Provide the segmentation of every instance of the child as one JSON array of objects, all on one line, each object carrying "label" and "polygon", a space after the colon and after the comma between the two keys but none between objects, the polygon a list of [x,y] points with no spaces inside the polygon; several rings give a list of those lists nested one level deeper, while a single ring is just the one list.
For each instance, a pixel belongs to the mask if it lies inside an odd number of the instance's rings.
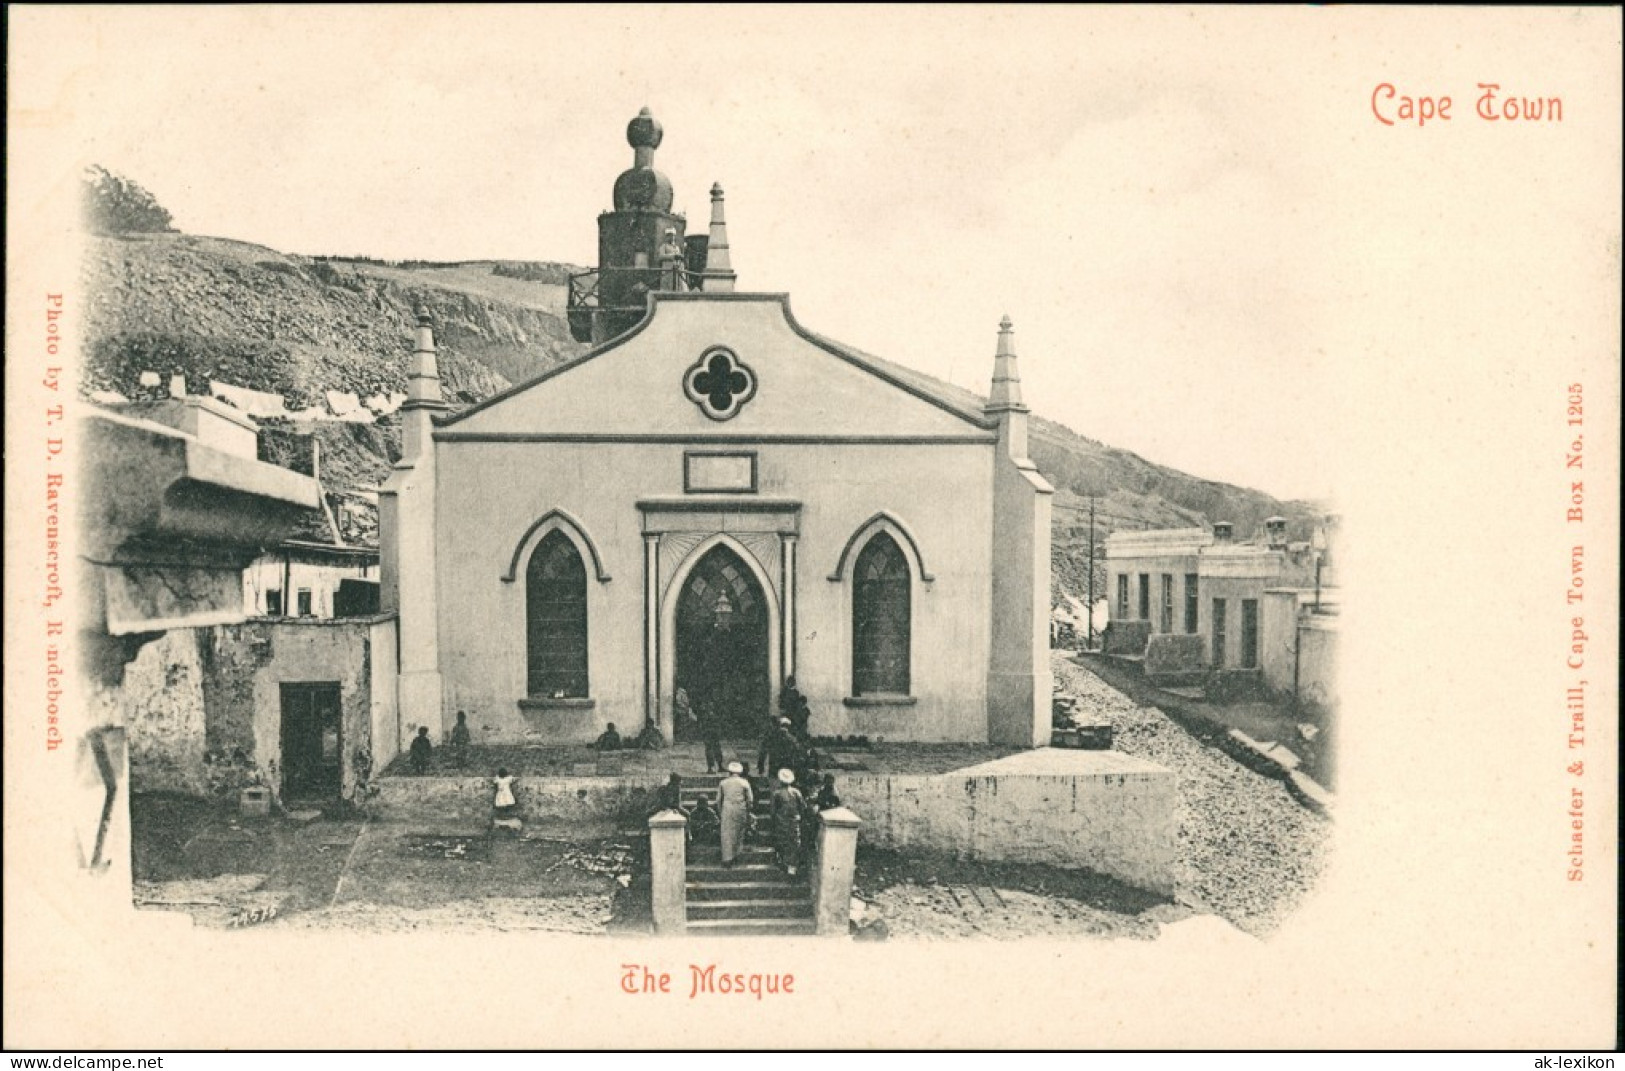
[{"label": "child", "polygon": [[494,812],[493,823],[494,827],[519,830],[520,824],[517,814],[517,801],[514,789],[516,778],[510,775],[505,767],[499,767],[497,774],[493,781],[495,792],[493,802]]},{"label": "child", "polygon": [[429,731],[427,726],[419,727],[417,735],[411,743],[409,750],[409,761],[415,774],[421,775],[427,772],[431,757],[432,745],[428,735]]},{"label": "child", "polygon": [[471,741],[471,734],[466,722],[466,712],[458,711],[457,716],[457,721],[451,733],[451,742],[455,765],[460,770],[466,767],[468,752]]}]

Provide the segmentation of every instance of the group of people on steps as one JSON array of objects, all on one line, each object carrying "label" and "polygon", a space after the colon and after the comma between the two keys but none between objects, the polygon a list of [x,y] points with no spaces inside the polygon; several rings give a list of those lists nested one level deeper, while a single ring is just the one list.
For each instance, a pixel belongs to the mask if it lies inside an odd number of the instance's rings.
[{"label": "group of people on steps", "polygon": [[[757,793],[767,793],[771,802],[769,834],[777,863],[793,876],[799,872],[815,840],[819,813],[841,805],[832,775],[820,773],[821,760],[809,736],[810,706],[791,677],[787,678],[780,695],[778,716],[764,719],[767,725],[755,759],[759,783],[753,785],[744,762],[724,760],[721,719],[707,708],[694,709],[684,688],[676,690],[675,712],[678,723],[696,727],[704,742],[707,773],[726,772],[718,787],[716,806],[703,796],[691,810],[682,806],[682,778],[675,772],[656,794],[650,813],[675,809],[688,817],[688,838],[696,844],[719,844],[723,867],[737,863],[753,825]],[[517,812],[516,779],[503,767],[493,779],[493,812],[497,820],[510,819]],[[460,769],[466,767],[471,740],[465,713],[460,711],[450,739],[453,764]],[[648,745],[642,737],[657,730],[651,724],[636,741],[625,741],[611,723],[592,746],[601,752]],[[431,747],[427,729],[421,727],[409,750],[409,764],[418,775],[429,771]]]}]

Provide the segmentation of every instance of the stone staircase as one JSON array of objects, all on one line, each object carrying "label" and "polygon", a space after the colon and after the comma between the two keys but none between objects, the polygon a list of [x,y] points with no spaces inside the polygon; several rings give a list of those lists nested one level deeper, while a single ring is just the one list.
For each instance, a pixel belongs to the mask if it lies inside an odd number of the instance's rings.
[{"label": "stone staircase", "polygon": [[[752,834],[732,867],[723,868],[718,844],[691,843],[687,846],[685,884],[686,924],[688,933],[706,935],[809,935],[815,933],[813,898],[805,867],[795,878],[776,865],[769,841],[771,802],[758,793],[755,810],[757,833]],[[704,795],[716,807],[720,775],[695,775],[685,778],[683,801],[686,809]]]}]

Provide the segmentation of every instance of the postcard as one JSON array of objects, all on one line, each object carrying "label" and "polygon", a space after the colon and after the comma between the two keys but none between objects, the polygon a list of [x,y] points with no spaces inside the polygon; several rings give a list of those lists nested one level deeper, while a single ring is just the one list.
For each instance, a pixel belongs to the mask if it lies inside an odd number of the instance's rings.
[{"label": "postcard", "polygon": [[10,9],[6,389],[5,1044],[20,1049],[569,1048],[1609,1049],[1617,1043],[1621,59],[1619,10],[1119,7],[55,8]]}]

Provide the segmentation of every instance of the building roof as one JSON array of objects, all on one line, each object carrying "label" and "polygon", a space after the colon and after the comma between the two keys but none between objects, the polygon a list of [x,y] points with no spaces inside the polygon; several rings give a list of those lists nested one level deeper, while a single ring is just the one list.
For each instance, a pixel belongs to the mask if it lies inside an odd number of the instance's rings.
[{"label": "building roof", "polygon": [[984,399],[972,392],[953,387],[918,372],[809,331],[794,316],[786,293],[763,293],[651,292],[644,318],[631,329],[569,361],[458,412],[434,418],[436,427],[449,427],[624,346],[647,328],[664,304],[682,302],[778,302],[791,331],[809,343],[930,404],[986,431],[997,427],[997,421],[983,412]]}]

